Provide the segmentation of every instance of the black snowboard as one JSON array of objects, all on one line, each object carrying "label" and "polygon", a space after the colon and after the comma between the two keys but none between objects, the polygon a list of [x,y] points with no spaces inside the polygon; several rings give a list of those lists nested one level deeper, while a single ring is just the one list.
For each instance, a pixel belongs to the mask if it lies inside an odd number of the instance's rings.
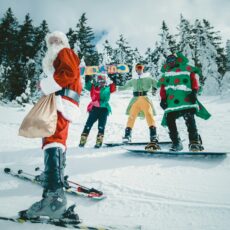
[{"label": "black snowboard", "polygon": [[[126,145],[130,146],[128,145],[146,145],[150,142],[132,142],[128,143],[116,142],[108,142],[103,144],[109,147],[113,147]],[[172,143],[171,141],[161,141],[160,140],[159,145],[168,145]]]},{"label": "black snowboard", "polygon": [[145,154],[154,155],[158,154],[165,155],[194,155],[192,156],[199,155],[204,155],[219,156],[228,154],[228,152],[223,152],[207,151],[194,152],[188,151],[182,151],[178,152],[172,151],[162,150],[153,152],[145,150],[146,149],[139,149],[129,148],[125,148],[127,151],[135,153]]}]

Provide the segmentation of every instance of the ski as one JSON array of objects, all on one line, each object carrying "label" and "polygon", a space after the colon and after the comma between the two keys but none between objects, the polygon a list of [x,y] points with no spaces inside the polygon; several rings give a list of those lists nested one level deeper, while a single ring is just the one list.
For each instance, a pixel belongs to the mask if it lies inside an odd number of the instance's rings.
[{"label": "ski", "polygon": [[65,228],[74,229],[95,230],[109,230],[114,228],[106,227],[96,227],[85,225],[80,223],[78,224],[72,224],[65,221],[61,219],[56,219],[58,220],[42,217],[30,219],[26,219],[18,217],[6,217],[0,216],[0,220],[13,222],[22,224],[26,223],[41,224],[47,224],[61,227]]},{"label": "ski", "polygon": [[[68,176],[65,176],[65,181],[67,181],[68,187],[65,188],[66,193],[69,194],[77,196],[80,196],[89,198],[93,200],[101,200],[106,198],[106,197],[103,193],[103,192],[93,188],[89,188],[72,181],[68,180]],[[22,180],[31,182],[34,184],[36,184],[42,186],[42,174],[38,175],[36,175],[25,172],[22,170],[21,169],[16,172],[9,168],[5,168],[4,171],[5,173],[17,178],[22,179]],[[42,171],[38,168],[36,168],[35,171]]]},{"label": "ski", "polygon": [[148,151],[144,149],[125,148],[124,148],[126,150],[130,152],[136,153],[139,154],[157,155],[179,155],[184,155],[201,156],[208,156],[206,155],[213,156],[222,156],[228,154],[228,152],[223,152],[205,151],[200,151],[196,152],[190,151],[182,151],[178,152],[174,151],[162,150],[151,152],[153,151]]},{"label": "ski", "polygon": [[[132,145],[130,146],[135,145],[146,145],[150,142],[130,142],[126,143],[118,142],[108,142],[103,144],[106,145],[108,147],[124,146],[126,145],[128,146]],[[170,141],[161,141],[160,140],[159,145],[168,145],[173,143]]]}]

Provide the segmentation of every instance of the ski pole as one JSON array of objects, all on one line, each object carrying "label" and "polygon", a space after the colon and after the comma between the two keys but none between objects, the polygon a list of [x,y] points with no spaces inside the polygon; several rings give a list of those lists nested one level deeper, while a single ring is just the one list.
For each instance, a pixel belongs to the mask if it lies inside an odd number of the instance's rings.
[{"label": "ski pole", "polygon": [[35,177],[35,175],[28,173],[25,172],[21,169],[19,169],[18,172],[18,174],[22,174],[27,175],[33,177]]}]

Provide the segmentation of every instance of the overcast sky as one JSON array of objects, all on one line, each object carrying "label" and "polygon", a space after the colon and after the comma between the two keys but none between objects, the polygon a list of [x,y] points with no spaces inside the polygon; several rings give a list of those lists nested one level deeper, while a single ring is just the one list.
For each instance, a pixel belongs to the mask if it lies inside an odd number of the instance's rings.
[{"label": "overcast sky", "polygon": [[39,25],[43,19],[47,20],[50,30],[60,30],[66,33],[70,27],[75,27],[81,14],[85,12],[88,19],[88,25],[97,31],[101,31],[105,30],[109,33],[103,37],[103,41],[106,37],[112,43],[118,39],[119,34],[123,34],[133,48],[137,47],[141,52],[145,51],[147,47],[153,47],[155,43],[159,38],[159,34],[162,21],[165,20],[170,29],[170,33],[177,33],[176,27],[179,25],[180,13],[192,23],[196,18],[201,19],[205,18],[214,26],[215,30],[219,30],[223,40],[223,45],[225,45],[226,40],[230,38],[230,0],[0,0],[0,15],[1,19],[7,9],[11,7],[16,17],[19,19],[20,23],[24,20],[24,16],[29,13],[35,25]]}]

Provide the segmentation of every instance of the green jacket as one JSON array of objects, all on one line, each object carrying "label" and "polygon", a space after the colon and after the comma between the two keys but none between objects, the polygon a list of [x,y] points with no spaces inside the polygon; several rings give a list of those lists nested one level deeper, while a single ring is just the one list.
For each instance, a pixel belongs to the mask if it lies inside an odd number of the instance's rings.
[{"label": "green jacket", "polygon": [[172,69],[168,68],[166,63],[162,68],[163,74],[158,83],[158,87],[164,86],[166,93],[167,109],[165,109],[163,118],[161,124],[166,127],[167,125],[166,117],[168,113],[176,111],[180,111],[188,109],[196,109],[196,115],[204,119],[208,119],[211,115],[209,113],[205,108],[198,100],[194,103],[191,102],[189,96],[192,92],[192,88],[190,76],[191,73],[199,73],[199,70],[195,67],[190,66],[187,64],[188,60],[181,54],[178,54],[177,57],[178,61],[177,66]]},{"label": "green jacket", "polygon": [[[139,78],[137,74],[123,86],[119,86],[119,88],[117,89],[122,90],[133,89],[133,92],[147,92],[150,90],[155,90],[157,87],[157,82],[151,77],[149,73],[144,73]],[[130,110],[132,106],[136,101],[138,98],[138,96],[133,96],[133,97],[130,101],[128,106],[126,110],[126,114],[129,115]],[[153,111],[153,114],[156,115],[156,112],[152,103],[148,96],[144,96],[147,102],[150,103],[151,106]],[[142,111],[137,115],[142,118],[144,118],[145,117],[143,111]]]}]

